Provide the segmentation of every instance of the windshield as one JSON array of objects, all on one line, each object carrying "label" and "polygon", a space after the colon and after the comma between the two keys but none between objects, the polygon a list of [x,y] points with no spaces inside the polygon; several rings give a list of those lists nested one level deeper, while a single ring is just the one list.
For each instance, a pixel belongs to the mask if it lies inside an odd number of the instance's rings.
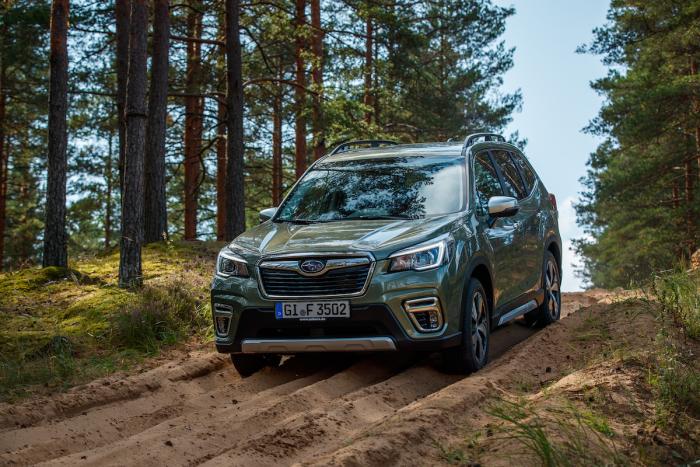
[{"label": "windshield", "polygon": [[306,174],[281,207],[276,222],[326,222],[350,219],[413,219],[457,212],[463,209],[466,201],[464,159],[460,157],[441,158],[413,156],[409,158],[366,159],[351,161],[324,162]]}]

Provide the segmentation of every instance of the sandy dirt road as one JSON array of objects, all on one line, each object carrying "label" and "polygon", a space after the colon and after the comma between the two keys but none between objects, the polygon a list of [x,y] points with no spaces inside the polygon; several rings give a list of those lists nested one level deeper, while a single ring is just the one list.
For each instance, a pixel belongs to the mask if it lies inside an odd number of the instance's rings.
[{"label": "sandy dirt road", "polygon": [[493,332],[489,364],[484,370],[470,377],[443,374],[430,358],[397,354],[359,355],[307,355],[286,359],[279,368],[268,369],[243,380],[237,375],[226,356],[210,352],[194,352],[166,362],[151,370],[130,376],[111,376],[51,397],[31,400],[15,405],[0,405],[0,464],[5,465],[222,465],[363,464],[410,463],[405,447],[410,444],[414,454],[430,444],[431,415],[464,409],[469,400],[475,403],[496,384],[506,384],[525,377],[544,379],[553,377],[565,357],[574,358],[558,344],[581,322],[577,308],[598,303],[605,293],[565,294],[563,320],[544,330],[535,330],[517,321]]}]

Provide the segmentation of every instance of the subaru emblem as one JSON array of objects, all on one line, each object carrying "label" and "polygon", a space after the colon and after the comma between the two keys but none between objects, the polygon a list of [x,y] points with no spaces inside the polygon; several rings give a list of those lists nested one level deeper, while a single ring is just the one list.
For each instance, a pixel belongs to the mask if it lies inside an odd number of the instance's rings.
[{"label": "subaru emblem", "polygon": [[324,270],[325,266],[325,261],[318,260],[312,259],[308,259],[310,260],[305,260],[300,263],[300,270],[305,273],[311,274],[315,274],[320,272]]}]

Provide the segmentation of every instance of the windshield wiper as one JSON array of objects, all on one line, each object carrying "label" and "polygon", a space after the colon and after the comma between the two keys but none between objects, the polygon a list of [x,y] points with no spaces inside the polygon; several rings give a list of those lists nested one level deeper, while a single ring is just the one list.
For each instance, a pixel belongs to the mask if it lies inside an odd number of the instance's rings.
[{"label": "windshield wiper", "polygon": [[275,219],[275,222],[286,222],[294,224],[306,225],[313,224],[321,222],[321,221],[310,220],[304,219],[286,219],[278,218],[280,219]]},{"label": "windshield wiper", "polygon": [[377,216],[362,216],[348,217],[344,219],[351,220],[356,220],[354,219],[361,220],[409,220],[414,218],[409,216],[389,215],[381,215]]}]

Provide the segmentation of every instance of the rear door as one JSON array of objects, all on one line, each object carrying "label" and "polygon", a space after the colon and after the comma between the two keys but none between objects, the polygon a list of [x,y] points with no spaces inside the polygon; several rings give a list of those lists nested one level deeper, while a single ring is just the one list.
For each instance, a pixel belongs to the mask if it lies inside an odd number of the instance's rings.
[{"label": "rear door", "polygon": [[495,165],[488,151],[476,154],[474,161],[474,181],[477,215],[481,229],[492,253],[495,309],[515,299],[518,295],[513,285],[520,280],[519,276],[516,231],[514,217],[492,219],[488,214],[487,204],[491,197],[505,195],[502,183]]},{"label": "rear door", "polygon": [[526,284],[531,291],[541,288],[542,267],[544,256],[544,233],[542,203],[542,195],[533,169],[524,157],[516,152],[512,152],[511,156],[520,173],[527,192],[527,197],[520,202],[522,211],[527,215],[523,218],[525,223],[523,228],[524,240],[523,249],[524,253],[523,258],[527,270]]}]

